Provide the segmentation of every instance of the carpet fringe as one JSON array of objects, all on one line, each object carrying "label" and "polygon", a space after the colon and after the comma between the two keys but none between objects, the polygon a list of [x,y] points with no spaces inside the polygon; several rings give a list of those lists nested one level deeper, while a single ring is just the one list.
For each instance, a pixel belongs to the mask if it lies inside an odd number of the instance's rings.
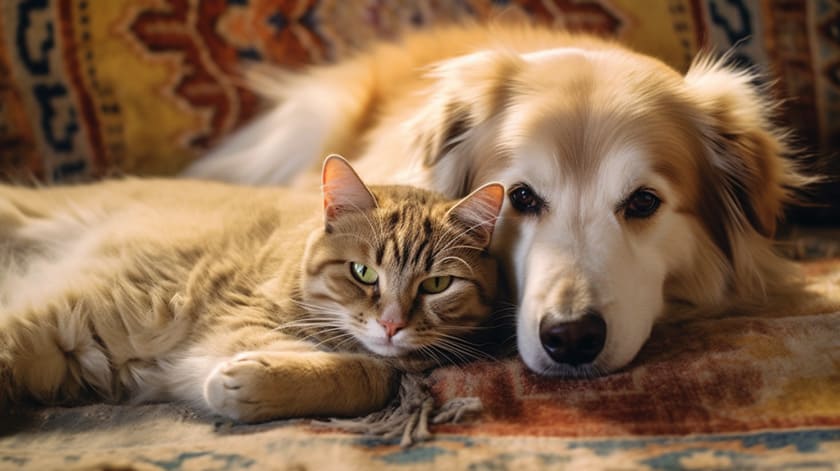
[{"label": "carpet fringe", "polygon": [[482,403],[478,397],[462,397],[449,400],[439,408],[435,408],[434,400],[422,375],[416,374],[403,374],[398,395],[383,409],[362,417],[350,419],[333,418],[328,420],[311,422],[312,427],[334,429],[346,432],[386,439],[401,437],[400,446],[405,449],[419,442],[431,440],[435,435],[429,430],[430,419],[432,424],[457,423],[469,416],[474,416],[482,411]]}]

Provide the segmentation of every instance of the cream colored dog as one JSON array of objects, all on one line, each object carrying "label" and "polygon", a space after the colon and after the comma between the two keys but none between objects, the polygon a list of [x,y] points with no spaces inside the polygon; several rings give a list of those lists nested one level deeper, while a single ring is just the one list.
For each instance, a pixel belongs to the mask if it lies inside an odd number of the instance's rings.
[{"label": "cream colored dog", "polygon": [[769,120],[774,105],[752,83],[755,76],[700,57],[684,76],[653,58],[630,51],[614,43],[537,28],[498,25],[455,27],[409,35],[401,44],[382,44],[348,61],[288,77],[264,72],[256,84],[280,100],[275,108],[187,170],[185,175],[260,184],[286,183],[316,166],[325,153],[338,152],[353,159],[363,178],[376,182],[412,183],[441,191],[451,197],[462,196],[487,181],[502,181],[509,192],[493,244],[506,269],[507,280],[518,305],[518,348],[525,363],[537,373],[569,376],[601,374],[621,368],[633,359],[649,336],[654,321],[681,306],[690,312],[718,310],[734,304],[760,302],[767,292],[785,284],[792,269],[772,252],[770,237],[791,191],[807,182],[784,157],[788,152],[781,134]]}]

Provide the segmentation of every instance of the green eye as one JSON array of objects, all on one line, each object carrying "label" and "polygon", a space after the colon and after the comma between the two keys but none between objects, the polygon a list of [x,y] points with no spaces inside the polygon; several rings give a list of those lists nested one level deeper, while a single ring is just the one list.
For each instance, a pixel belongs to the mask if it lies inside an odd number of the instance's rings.
[{"label": "green eye", "polygon": [[351,262],[351,272],[356,280],[364,284],[371,285],[375,284],[378,280],[378,274],[372,269],[362,264],[354,262]]},{"label": "green eye", "polygon": [[451,284],[452,280],[452,276],[439,276],[426,279],[421,284],[421,288],[424,293],[432,294],[436,294],[442,292],[448,288]]}]

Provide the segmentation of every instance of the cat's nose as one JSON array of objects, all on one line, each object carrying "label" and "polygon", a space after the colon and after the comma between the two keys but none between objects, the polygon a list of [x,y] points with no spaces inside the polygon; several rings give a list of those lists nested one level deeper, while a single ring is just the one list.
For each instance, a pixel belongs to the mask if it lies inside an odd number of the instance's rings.
[{"label": "cat's nose", "polygon": [[378,322],[384,329],[389,339],[406,326],[406,321],[402,307],[398,302],[391,302],[386,304],[378,321]]},{"label": "cat's nose", "polygon": [[544,317],[540,323],[540,338],[543,348],[550,357],[559,363],[575,366],[592,362],[603,349],[606,340],[607,326],[601,314],[596,311],[591,310],[586,314],[578,319],[570,320],[561,320],[548,316]]},{"label": "cat's nose", "polygon": [[403,329],[406,325],[404,321],[388,320],[379,319],[378,322],[385,330],[386,334],[389,338],[393,337],[399,330]]}]

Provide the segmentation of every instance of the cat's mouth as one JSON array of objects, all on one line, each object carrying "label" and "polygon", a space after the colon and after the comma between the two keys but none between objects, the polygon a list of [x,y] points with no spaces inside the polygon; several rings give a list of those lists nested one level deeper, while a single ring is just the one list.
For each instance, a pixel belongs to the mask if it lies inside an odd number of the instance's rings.
[{"label": "cat's mouth", "polygon": [[373,353],[383,356],[394,357],[405,355],[415,350],[414,348],[407,345],[404,339],[392,337],[372,338],[369,337],[361,339],[364,346]]}]

